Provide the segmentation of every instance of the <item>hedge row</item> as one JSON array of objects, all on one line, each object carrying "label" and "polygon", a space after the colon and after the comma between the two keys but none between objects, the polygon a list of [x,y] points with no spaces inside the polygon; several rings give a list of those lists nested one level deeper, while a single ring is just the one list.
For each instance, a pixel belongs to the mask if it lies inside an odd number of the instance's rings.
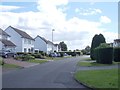
[{"label": "hedge row", "polygon": [[32,60],[36,58],[44,59],[44,56],[39,53],[20,53],[22,52],[16,54],[18,55],[14,58],[17,60],[23,60],[21,61],[31,60],[32,58]]},{"label": "hedge row", "polygon": [[116,62],[120,62],[120,48],[114,48],[114,61]]},{"label": "hedge row", "polygon": [[109,47],[105,48],[96,48],[95,51],[95,58],[97,63],[106,64],[112,64],[113,58],[113,48],[112,47]]},{"label": "hedge row", "polygon": [[108,64],[112,64],[113,59],[115,62],[120,62],[120,48],[114,48],[110,47],[108,48],[96,48],[95,51],[95,58],[97,63]]}]

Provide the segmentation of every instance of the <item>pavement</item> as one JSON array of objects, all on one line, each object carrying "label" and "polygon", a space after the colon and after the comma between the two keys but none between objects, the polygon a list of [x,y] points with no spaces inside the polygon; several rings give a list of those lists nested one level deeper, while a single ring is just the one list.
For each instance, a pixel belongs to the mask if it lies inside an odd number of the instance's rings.
[{"label": "pavement", "polygon": [[113,65],[109,66],[94,66],[88,67],[90,66],[87,67],[83,66],[79,66],[77,69],[77,71],[82,70],[102,70],[109,69],[118,68],[118,65]]},{"label": "pavement", "polygon": [[75,81],[73,77],[73,76],[75,72],[77,67],[76,66],[77,62],[79,61],[81,57],[74,57],[72,58],[65,58],[64,60],[60,60],[46,63],[37,65],[29,68],[26,68],[13,71],[7,73],[3,73],[2,78],[2,84],[3,88],[80,88],[84,89],[89,90],[89,89]]}]

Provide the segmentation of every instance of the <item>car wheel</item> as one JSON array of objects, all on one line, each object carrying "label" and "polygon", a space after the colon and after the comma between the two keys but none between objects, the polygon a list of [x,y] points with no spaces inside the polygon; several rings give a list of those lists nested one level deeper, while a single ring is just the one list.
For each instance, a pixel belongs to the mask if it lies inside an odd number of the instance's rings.
[{"label": "car wheel", "polygon": [[9,57],[7,56],[9,55],[5,55],[5,58]]}]

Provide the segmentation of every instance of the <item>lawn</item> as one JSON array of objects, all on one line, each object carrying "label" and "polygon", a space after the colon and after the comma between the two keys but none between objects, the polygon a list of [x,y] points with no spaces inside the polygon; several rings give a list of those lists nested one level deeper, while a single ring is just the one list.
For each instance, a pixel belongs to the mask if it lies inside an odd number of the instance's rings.
[{"label": "lawn", "polygon": [[89,57],[85,58],[82,60],[89,61],[96,61],[94,60],[93,60]]},{"label": "lawn", "polygon": [[75,75],[75,80],[76,78],[79,82],[83,83],[88,86],[94,88],[118,88],[118,69],[111,69],[109,70],[91,70],[79,71],[76,73],[75,73],[74,77]]},{"label": "lawn", "polygon": [[52,57],[54,58],[50,57],[47,57],[46,60],[62,60],[66,58],[71,58],[71,56],[66,56],[68,57]]},{"label": "lawn", "polygon": [[29,60],[26,62],[37,63],[41,63],[39,64],[47,62],[49,61],[45,60],[40,60],[34,59],[36,60]]},{"label": "lawn", "polygon": [[89,67],[94,66],[107,66],[120,64],[120,62],[113,62],[113,64],[101,64],[94,62],[84,62],[80,61],[76,64],[79,66],[85,66]]},{"label": "lawn", "polygon": [[2,66],[2,68],[19,68],[21,67],[13,64],[6,64],[5,62],[3,66],[2,63],[2,58],[0,56],[0,66]]},{"label": "lawn", "polygon": [[0,58],[0,65],[2,65],[2,60],[3,60],[1,56]]},{"label": "lawn", "polygon": [[1,68],[19,68],[21,67],[13,64],[5,64],[1,66],[3,67]]}]

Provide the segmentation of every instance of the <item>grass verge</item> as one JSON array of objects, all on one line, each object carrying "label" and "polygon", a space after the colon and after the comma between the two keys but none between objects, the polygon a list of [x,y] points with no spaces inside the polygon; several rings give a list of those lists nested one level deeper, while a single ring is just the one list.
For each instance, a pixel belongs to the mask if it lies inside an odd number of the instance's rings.
[{"label": "grass verge", "polygon": [[40,63],[41,64],[49,61],[45,60],[38,60],[34,59],[36,60],[29,60],[26,62],[36,63]]},{"label": "grass verge", "polygon": [[118,69],[111,69],[109,70],[90,70],[80,71],[76,72],[74,76],[76,80],[92,88],[118,88]]},{"label": "grass verge", "polygon": [[52,57],[54,58],[50,57],[48,57],[44,60],[62,60],[66,58],[71,58],[71,56],[67,56],[69,57]]},{"label": "grass verge", "polygon": [[5,62],[3,66],[2,64],[3,58],[0,57],[0,66],[2,66],[2,68],[19,68],[21,67],[13,64],[6,64]]},{"label": "grass verge", "polygon": [[120,62],[113,62],[113,64],[101,64],[94,62],[84,62],[80,61],[76,64],[79,66],[85,66],[89,67],[94,66],[107,66],[120,64]]},{"label": "grass verge", "polygon": [[4,68],[19,68],[21,67],[13,64],[5,64],[1,66]]},{"label": "grass verge", "polygon": [[84,58],[83,60],[88,61],[94,61],[96,60],[92,60],[89,56],[88,58]]}]

